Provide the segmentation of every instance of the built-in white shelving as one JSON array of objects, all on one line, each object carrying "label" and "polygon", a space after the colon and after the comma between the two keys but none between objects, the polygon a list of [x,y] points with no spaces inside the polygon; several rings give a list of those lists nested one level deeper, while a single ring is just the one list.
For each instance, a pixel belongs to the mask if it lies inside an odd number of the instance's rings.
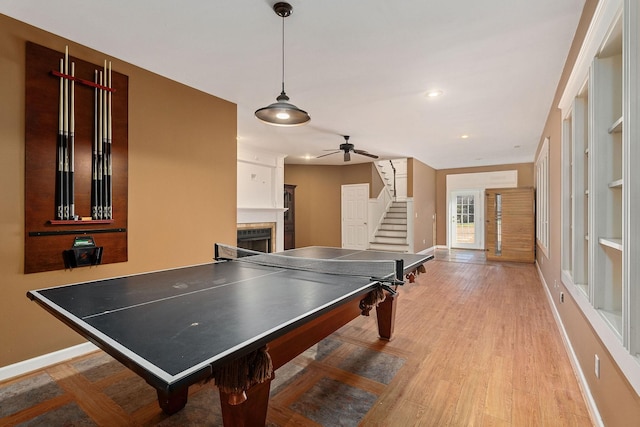
[{"label": "built-in white shelving", "polygon": [[637,196],[640,183],[640,135],[640,0],[600,0],[590,28],[560,102],[563,114],[562,265],[564,284],[579,291],[578,303],[589,322],[629,380],[636,392],[640,396],[640,283],[637,279],[640,275],[640,200]]},{"label": "built-in white shelving", "polygon": [[611,127],[609,127],[608,132],[608,133],[612,134],[613,133],[618,133],[622,132],[622,128],[623,118],[622,115],[620,118],[615,121]]},{"label": "built-in white shelving", "polygon": [[613,181],[612,181],[608,184],[609,188],[621,188],[623,184],[623,179],[618,179]]},{"label": "built-in white shelving", "polygon": [[601,245],[609,247],[622,252],[623,248],[622,243],[622,239],[614,238],[601,238],[600,237],[599,242]]}]

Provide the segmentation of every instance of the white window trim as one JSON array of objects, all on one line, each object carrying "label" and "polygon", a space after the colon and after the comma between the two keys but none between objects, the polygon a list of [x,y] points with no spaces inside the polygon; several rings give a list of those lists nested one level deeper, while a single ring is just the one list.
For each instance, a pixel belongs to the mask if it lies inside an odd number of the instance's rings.
[{"label": "white window trim", "polygon": [[543,254],[548,258],[549,256],[549,164],[549,137],[545,137],[544,141],[535,163],[536,171],[536,241]]}]

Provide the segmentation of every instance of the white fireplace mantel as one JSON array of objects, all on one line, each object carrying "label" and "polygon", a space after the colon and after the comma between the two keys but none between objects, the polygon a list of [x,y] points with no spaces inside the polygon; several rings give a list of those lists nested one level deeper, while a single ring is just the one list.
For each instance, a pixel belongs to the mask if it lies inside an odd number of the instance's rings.
[{"label": "white fireplace mantel", "polygon": [[271,208],[237,207],[237,223],[246,223],[269,222],[278,222],[279,215],[285,212],[288,208]]}]

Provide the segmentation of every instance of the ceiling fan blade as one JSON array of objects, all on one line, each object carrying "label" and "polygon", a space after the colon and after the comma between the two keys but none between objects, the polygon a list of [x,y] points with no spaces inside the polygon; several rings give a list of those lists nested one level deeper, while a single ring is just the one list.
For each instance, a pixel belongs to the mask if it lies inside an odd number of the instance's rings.
[{"label": "ceiling fan blade", "polygon": [[341,152],[339,149],[338,151],[334,151],[330,153],[325,154],[315,157],[318,158],[319,158],[327,156]]},{"label": "ceiling fan blade", "polygon": [[345,151],[344,156],[344,160],[345,162],[350,161],[350,153],[349,151]]},{"label": "ceiling fan blade", "polygon": [[354,150],[355,153],[358,154],[370,157],[376,159],[379,157],[376,155],[374,155],[362,150]]}]

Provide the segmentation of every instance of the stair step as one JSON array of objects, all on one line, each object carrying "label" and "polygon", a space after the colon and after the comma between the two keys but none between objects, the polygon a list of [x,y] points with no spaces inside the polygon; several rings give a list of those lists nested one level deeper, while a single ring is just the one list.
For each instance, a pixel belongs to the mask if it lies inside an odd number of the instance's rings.
[{"label": "stair step", "polygon": [[407,224],[407,219],[405,218],[389,218],[385,217],[381,224]]},{"label": "stair step", "polygon": [[407,235],[407,233],[406,229],[404,230],[383,230],[379,229],[376,233],[376,237],[380,236],[383,237],[394,237],[406,239]]},{"label": "stair step", "polygon": [[394,212],[387,212],[384,217],[385,218],[404,219],[408,218],[406,212],[400,212],[402,213]]},{"label": "stair step", "polygon": [[406,219],[407,217],[406,213],[387,212],[385,216],[385,219],[389,218],[398,219]]},{"label": "stair step", "polygon": [[409,245],[387,244],[383,244],[379,243],[371,242],[368,248],[372,250],[377,250],[391,252],[406,253],[409,249]]},{"label": "stair step", "polygon": [[406,237],[391,237],[379,236],[375,236],[372,242],[370,243],[375,243],[396,244],[405,245],[407,244],[406,239]]},{"label": "stair step", "polygon": [[391,206],[388,210],[387,212],[403,213],[406,214],[407,210],[406,206],[402,207],[395,206]]},{"label": "stair step", "polygon": [[406,232],[407,230],[407,225],[405,224],[386,224],[384,223],[379,226],[378,230],[381,231],[402,231]]}]

